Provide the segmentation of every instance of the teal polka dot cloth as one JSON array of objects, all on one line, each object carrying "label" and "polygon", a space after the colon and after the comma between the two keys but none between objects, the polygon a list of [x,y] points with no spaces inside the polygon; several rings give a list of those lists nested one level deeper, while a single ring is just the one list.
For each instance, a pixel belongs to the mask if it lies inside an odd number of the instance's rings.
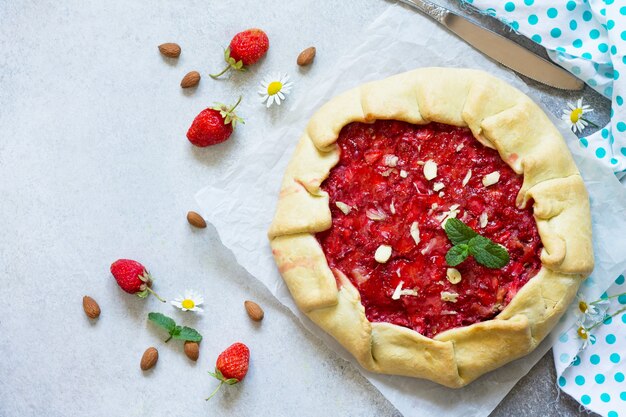
[{"label": "teal polka dot cloth", "polygon": [[626,0],[459,0],[463,3],[470,4],[484,13],[496,17],[518,32],[528,37],[546,48],[551,59],[583,80],[599,93],[612,100],[611,121],[608,125],[596,132],[582,138],[578,143],[621,177],[626,171],[626,90]]},{"label": "teal polka dot cloth", "polygon": [[[560,388],[578,401],[587,408],[603,416],[610,417],[626,417],[626,311],[604,321],[603,324],[594,329],[586,347],[581,350],[582,340],[577,333],[577,328],[573,327],[566,332],[560,335],[553,349],[557,374],[557,382]],[[601,298],[626,292],[626,279],[624,275],[620,275]],[[609,315],[626,307],[626,295],[605,300]]]}]

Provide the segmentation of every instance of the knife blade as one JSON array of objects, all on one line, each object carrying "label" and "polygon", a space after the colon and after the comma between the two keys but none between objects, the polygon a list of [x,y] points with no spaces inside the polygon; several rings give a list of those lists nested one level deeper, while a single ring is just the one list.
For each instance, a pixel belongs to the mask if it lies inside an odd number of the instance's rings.
[{"label": "knife blade", "polygon": [[507,67],[529,78],[552,87],[565,90],[580,90],[584,88],[584,82],[559,66],[539,56],[511,40],[479,25],[464,17],[459,15],[448,9],[425,0],[399,0],[402,2],[418,10],[436,21],[442,25],[479,51]]}]

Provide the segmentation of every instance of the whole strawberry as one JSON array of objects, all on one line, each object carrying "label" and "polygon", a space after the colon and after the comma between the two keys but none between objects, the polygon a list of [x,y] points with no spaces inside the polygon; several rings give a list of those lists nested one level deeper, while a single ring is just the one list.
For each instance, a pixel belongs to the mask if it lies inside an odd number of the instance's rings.
[{"label": "whole strawberry", "polygon": [[151,276],[142,264],[136,261],[127,259],[120,259],[111,264],[110,270],[121,289],[128,293],[136,295],[141,298],[145,298],[149,295],[152,294],[158,299],[163,302],[166,302],[160,297],[150,288],[152,284],[153,280]]},{"label": "whole strawberry", "polygon": [[229,46],[224,53],[224,59],[228,65],[224,70],[217,74],[211,74],[211,78],[217,78],[226,72],[231,69],[241,71],[245,71],[245,66],[249,66],[254,64],[262,58],[267,52],[269,48],[269,39],[265,32],[260,29],[248,29],[235,35],[231,41]]},{"label": "whole strawberry", "polygon": [[208,373],[219,380],[220,384],[206,400],[210,399],[216,394],[223,384],[232,385],[236,384],[244,379],[248,371],[249,365],[250,352],[247,346],[242,343],[235,343],[229,347],[219,355],[216,362],[215,373]]},{"label": "whole strawberry", "polygon": [[244,123],[243,119],[240,118],[233,112],[242,100],[240,96],[237,102],[232,108],[218,102],[214,107],[205,109],[197,115],[187,133],[188,140],[194,145],[200,147],[205,147],[226,141],[231,135],[237,122]]}]

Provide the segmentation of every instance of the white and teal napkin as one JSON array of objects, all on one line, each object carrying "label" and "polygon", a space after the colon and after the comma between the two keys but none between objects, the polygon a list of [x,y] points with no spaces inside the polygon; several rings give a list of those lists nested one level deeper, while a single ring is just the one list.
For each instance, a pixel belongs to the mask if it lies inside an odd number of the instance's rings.
[{"label": "white and teal napkin", "polygon": [[[611,287],[601,297],[600,302],[593,300],[584,300],[588,303],[593,301],[600,324],[589,333],[586,347],[582,348],[584,341],[578,334],[578,329],[576,325],[560,335],[553,349],[559,387],[587,408],[607,417],[626,417],[626,310],[612,317],[609,316],[626,308],[626,286],[624,274],[617,277]],[[574,314],[578,313],[578,303],[573,306]],[[588,319],[591,326],[594,319]]]},{"label": "white and teal napkin", "polygon": [[580,145],[610,168],[621,178],[626,172],[626,74],[626,0],[458,0],[462,3],[469,4],[483,13],[496,17],[516,31],[526,36],[546,48],[550,57],[560,65],[577,76],[602,95],[612,100],[611,120],[609,124],[595,133],[579,138]]}]

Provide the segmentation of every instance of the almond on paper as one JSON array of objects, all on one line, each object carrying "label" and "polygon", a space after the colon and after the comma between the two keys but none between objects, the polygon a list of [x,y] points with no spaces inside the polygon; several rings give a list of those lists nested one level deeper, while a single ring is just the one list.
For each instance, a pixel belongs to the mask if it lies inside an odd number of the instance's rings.
[{"label": "almond on paper", "polygon": [[196,362],[199,356],[199,345],[197,342],[189,341],[185,341],[184,346],[184,352],[187,357],[191,360]]},{"label": "almond on paper", "polygon": [[155,366],[158,360],[158,350],[154,347],[149,347],[144,353],[141,359],[140,366],[143,371],[149,370]]},{"label": "almond on paper", "polygon": [[181,49],[179,45],[175,43],[165,43],[158,46],[160,53],[165,56],[171,58],[177,58],[179,57],[181,53]]},{"label": "almond on paper", "polygon": [[264,312],[262,308],[256,303],[252,301],[248,300],[244,302],[244,304],[245,308],[248,315],[253,321],[261,321],[264,317]]},{"label": "almond on paper", "polygon": [[297,65],[302,66],[306,66],[310,65],[313,61],[315,57],[316,53],[316,48],[314,47],[309,47],[302,51],[298,56],[297,61]]},{"label": "almond on paper", "polygon": [[199,84],[201,77],[200,73],[196,71],[192,71],[188,73],[187,73],[181,81],[180,86],[183,88],[189,88],[197,86]]},{"label": "almond on paper", "polygon": [[190,225],[191,225],[197,228],[206,228],[207,225],[206,222],[201,215],[193,211],[189,211],[187,214],[187,219]]},{"label": "almond on paper", "polygon": [[83,296],[83,308],[86,315],[91,319],[95,319],[99,317],[101,313],[101,310],[97,302],[93,298],[88,296]]}]

